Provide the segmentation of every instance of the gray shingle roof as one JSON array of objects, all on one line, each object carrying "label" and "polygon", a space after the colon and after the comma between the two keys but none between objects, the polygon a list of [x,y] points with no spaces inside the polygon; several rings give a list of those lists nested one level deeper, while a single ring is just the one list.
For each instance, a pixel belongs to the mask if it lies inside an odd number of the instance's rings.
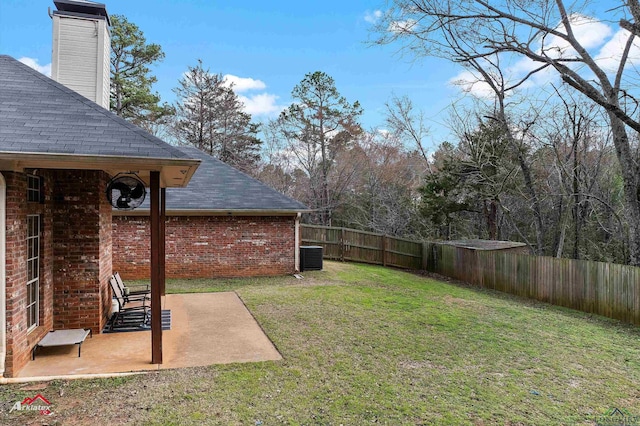
[{"label": "gray shingle roof", "polygon": [[[176,147],[190,158],[200,159],[201,163],[186,188],[176,189],[168,188],[166,192],[166,207],[168,211],[184,210],[243,211],[294,212],[303,211],[309,209],[305,205],[293,199],[288,197],[257,180],[213,157],[204,152],[192,147]],[[149,209],[148,198],[140,208]]]},{"label": "gray shingle roof", "polygon": [[0,55],[0,152],[65,154],[95,156],[114,156],[165,159],[189,159],[183,152],[142,130],[73,91],[36,71],[7,55]]}]

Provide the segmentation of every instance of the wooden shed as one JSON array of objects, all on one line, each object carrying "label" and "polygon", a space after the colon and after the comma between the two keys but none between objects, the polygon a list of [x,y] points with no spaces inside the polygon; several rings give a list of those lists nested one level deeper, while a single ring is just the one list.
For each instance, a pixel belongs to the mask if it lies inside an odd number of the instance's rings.
[{"label": "wooden shed", "polygon": [[478,257],[484,253],[493,252],[516,254],[531,254],[531,251],[527,244],[519,242],[473,239],[457,240],[436,242],[427,244],[429,247],[425,250],[427,270],[471,283],[477,284],[482,281],[478,275],[484,273],[478,269]]}]

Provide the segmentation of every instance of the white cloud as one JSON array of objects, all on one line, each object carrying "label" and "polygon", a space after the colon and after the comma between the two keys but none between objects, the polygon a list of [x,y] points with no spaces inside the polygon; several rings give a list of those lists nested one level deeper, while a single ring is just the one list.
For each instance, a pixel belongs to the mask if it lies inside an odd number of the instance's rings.
[{"label": "white cloud", "polygon": [[[574,14],[569,17],[574,35],[579,43],[587,50],[593,49],[605,43],[606,39],[610,37],[612,33],[611,27],[591,17],[578,14]],[[572,57],[577,55],[576,51],[572,48],[566,40],[556,36],[552,36],[545,40],[541,50],[551,57]],[[560,23],[555,29],[560,32],[566,33],[564,26]]]},{"label": "white cloud", "polygon": [[27,57],[23,57],[19,59],[19,61],[32,68],[45,75],[49,77],[51,76],[51,63],[45,65],[41,65],[39,64],[37,59],[35,59]]},{"label": "white cloud", "polygon": [[[247,113],[255,117],[263,116],[264,117],[273,117],[280,113],[285,107],[278,105],[277,102],[278,96],[264,91],[268,87],[263,81],[247,77],[241,77],[229,74],[222,76],[227,86],[232,87],[233,91],[238,95],[238,99],[244,104],[243,110]],[[248,94],[244,93],[251,91],[259,91],[262,93]]]},{"label": "white cloud", "polygon": [[415,28],[418,24],[416,20],[412,19],[408,19],[403,21],[394,21],[389,24],[388,31],[395,33],[411,33]]},{"label": "white cloud", "polygon": [[[615,73],[617,69],[626,44],[630,34],[627,30],[621,29],[613,35],[613,37],[604,44],[596,57],[596,61],[607,73]],[[628,64],[636,64],[640,63],[640,42],[636,37],[629,52],[628,59]]]},{"label": "white cloud", "polygon": [[494,97],[495,93],[488,83],[481,80],[469,70],[464,70],[456,76],[449,80],[449,84],[451,84],[460,87],[463,92],[468,93],[480,98],[490,99]]},{"label": "white cloud", "polygon": [[367,22],[373,24],[377,23],[380,18],[382,17],[383,13],[381,10],[374,10],[373,12],[369,11],[365,12],[364,19]]},{"label": "white cloud", "polygon": [[252,90],[262,90],[266,88],[266,85],[263,81],[250,78],[241,77],[229,74],[225,74],[223,79],[228,85],[232,85],[234,92],[239,93]]},{"label": "white cloud", "polygon": [[248,96],[239,95],[238,97],[244,105],[244,111],[254,116],[264,116],[271,117],[276,115],[285,108],[277,104],[278,96],[267,93],[261,93],[247,97]]}]

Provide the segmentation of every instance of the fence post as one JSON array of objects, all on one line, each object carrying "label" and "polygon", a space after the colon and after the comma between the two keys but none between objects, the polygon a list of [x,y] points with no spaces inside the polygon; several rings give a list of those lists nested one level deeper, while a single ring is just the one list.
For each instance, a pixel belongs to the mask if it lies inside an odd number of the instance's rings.
[{"label": "fence post", "polygon": [[383,266],[387,267],[387,239],[386,235],[383,235],[382,238],[382,254]]},{"label": "fence post", "polygon": [[344,262],[345,254],[345,228],[341,228],[340,245],[339,243],[340,254],[340,258],[342,262]]}]

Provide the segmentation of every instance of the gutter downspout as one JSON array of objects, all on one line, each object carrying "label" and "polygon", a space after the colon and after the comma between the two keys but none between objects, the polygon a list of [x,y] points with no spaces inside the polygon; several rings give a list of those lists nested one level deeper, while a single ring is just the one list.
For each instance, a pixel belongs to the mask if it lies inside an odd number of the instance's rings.
[{"label": "gutter downspout", "polygon": [[300,272],[300,222],[301,214],[302,213],[298,212],[295,219],[295,255],[294,253],[295,259],[295,271],[296,273]]},{"label": "gutter downspout", "polygon": [[6,332],[6,250],[6,182],[3,175],[0,172],[0,378],[4,376],[6,361],[7,345]]}]

